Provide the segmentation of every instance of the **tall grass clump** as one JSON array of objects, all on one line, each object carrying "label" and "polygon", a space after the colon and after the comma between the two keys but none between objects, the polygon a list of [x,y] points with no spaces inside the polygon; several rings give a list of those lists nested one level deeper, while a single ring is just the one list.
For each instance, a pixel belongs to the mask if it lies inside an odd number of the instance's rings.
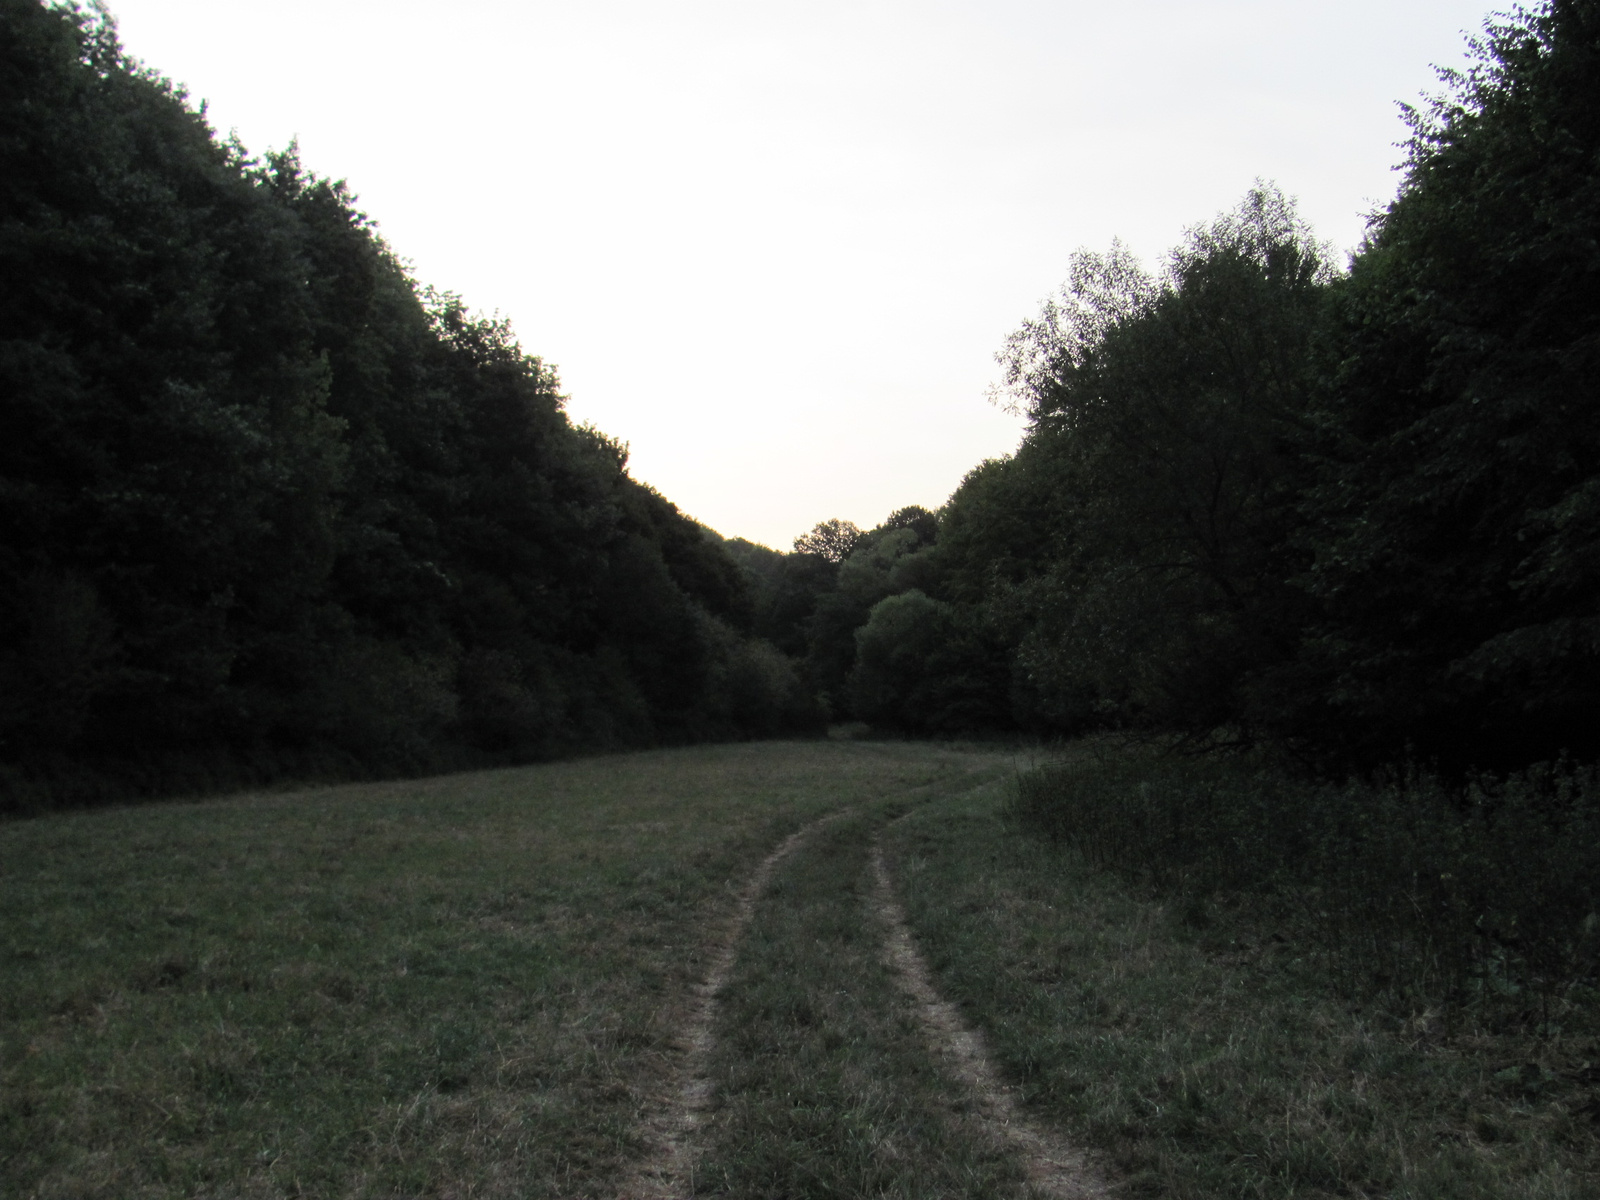
[{"label": "tall grass clump", "polygon": [[1478,778],[1453,786],[1422,772],[1384,782],[1316,783],[1241,760],[1183,759],[1132,748],[1098,749],[1021,776],[1011,810],[1024,824],[1072,847],[1092,865],[1155,888],[1191,924],[1205,926],[1219,909],[1248,910],[1274,926],[1272,938],[1290,941],[1326,968],[1342,989],[1362,998],[1388,1000],[1411,1012],[1431,1010],[1453,1022],[1469,1014],[1487,1027],[1556,1034],[1564,1020],[1600,996],[1600,772],[1567,764],[1545,764],[1502,778]]}]

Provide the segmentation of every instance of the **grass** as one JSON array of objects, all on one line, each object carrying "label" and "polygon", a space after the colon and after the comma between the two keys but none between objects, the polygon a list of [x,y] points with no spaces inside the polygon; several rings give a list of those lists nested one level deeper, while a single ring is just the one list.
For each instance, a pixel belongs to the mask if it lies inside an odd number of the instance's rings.
[{"label": "grass", "polygon": [[1275,940],[1316,955],[1345,995],[1404,1014],[1434,1009],[1450,1027],[1557,1035],[1600,1007],[1600,777],[1595,770],[1553,763],[1503,779],[1474,779],[1452,786],[1419,772],[1403,780],[1333,784],[1297,779],[1250,758],[1180,756],[1109,740],[1081,744],[1064,760],[1021,777],[1013,809],[1026,826],[1076,850],[1087,862],[1179,902],[1198,920],[1219,902],[1274,930]]},{"label": "grass", "polygon": [[50,816],[0,827],[0,1195],[20,1197],[265,1196],[601,1196],[641,1149],[635,1132],[641,1106],[660,1084],[674,1032],[667,1015],[704,970],[704,933],[731,904],[736,885],[780,837],[822,813],[964,777],[976,759],[907,745],[795,743],[687,749],[419,781]]},{"label": "grass", "polygon": [[760,903],[724,998],[713,1066],[717,1103],[710,1130],[711,1148],[700,1165],[694,1195],[787,1200],[870,1197],[928,1200],[937,1196],[993,1200],[1021,1195],[1022,1174],[960,1098],[961,1090],[930,1058],[924,1030],[883,958],[884,930],[869,912],[872,884],[869,854],[873,836],[898,806],[878,805],[829,825],[798,851]]},{"label": "grass", "polygon": [[995,789],[930,804],[894,828],[889,846],[904,905],[944,989],[985,1032],[1005,1072],[1022,1082],[1031,1110],[1062,1126],[1107,1163],[1123,1197],[1363,1197],[1551,1200],[1600,1196],[1600,1143],[1594,1114],[1581,1111],[1600,1048],[1591,1036],[1551,1039],[1444,1032],[1431,1011],[1403,1020],[1345,1001],[1313,959],[1285,953],[1270,931],[1218,911],[1203,920],[1086,866],[1075,852],[1019,831],[1007,818],[1008,791]]},{"label": "grass", "polygon": [[920,744],[849,741],[693,748],[408,782],[57,815],[0,825],[0,1196],[14,1197],[603,1197],[648,1154],[643,1119],[673,1087],[679,1024],[750,871],[787,833],[837,813],[781,864],[755,909],[718,1008],[709,1064],[717,1088],[702,1131],[696,1195],[734,1197],[1023,1197],[1023,1170],[962,1096],[883,959],[884,931],[871,903],[870,846],[880,836],[923,954],[1025,1096],[1030,1116],[1065,1130],[1100,1159],[1121,1197],[1391,1197],[1397,1200],[1592,1200],[1600,1195],[1600,1043],[1576,1010],[1554,1037],[1363,1002],[1331,975],[1328,960],[1259,906],[1196,905],[1090,867],[1077,852],[1016,825],[1005,755]]}]

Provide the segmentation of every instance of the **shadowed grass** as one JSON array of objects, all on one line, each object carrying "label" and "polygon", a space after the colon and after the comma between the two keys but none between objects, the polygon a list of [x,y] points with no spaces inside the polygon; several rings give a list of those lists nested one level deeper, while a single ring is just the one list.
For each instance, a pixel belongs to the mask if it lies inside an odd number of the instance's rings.
[{"label": "shadowed grass", "polygon": [[759,904],[724,999],[713,1069],[718,1086],[716,1105],[707,1133],[712,1145],[699,1170],[695,1195],[804,1200],[832,1197],[1013,1197],[1023,1194],[1022,1173],[963,1099],[960,1086],[932,1062],[918,1018],[884,959],[884,929],[869,909],[873,886],[869,854],[874,831],[889,815],[883,804],[829,825],[792,856]]},{"label": "shadowed grass", "polygon": [[295,1195],[599,1196],[635,1154],[638,1114],[665,1074],[682,998],[704,971],[704,941],[747,871],[784,835],[827,810],[964,776],[976,760],[923,747],[798,743],[698,748],[416,781],[47,817],[0,826],[0,1193],[16,1197],[258,1196]]},{"label": "shadowed grass", "polygon": [[969,790],[1003,769],[1003,757],[910,744],[855,742],[707,747],[413,782],[48,817],[0,827],[0,1194],[20,1197],[286,1196],[604,1197],[650,1147],[640,1118],[673,1092],[680,1024],[743,881],[783,836],[826,813],[851,809],[785,861],[759,903],[719,1009],[711,1066],[718,1086],[697,1178],[699,1194],[750,1197],[1012,1197],[1026,1193],[1019,1169],[927,1050],[916,1013],[883,963],[883,930],[871,908],[870,842],[892,814],[910,812],[885,835],[894,881],[926,958],[1038,1115],[1104,1156],[1122,1196],[1582,1200],[1600,1195],[1596,1044],[1587,1034],[1540,1041],[1447,1032],[1429,1011],[1400,1018],[1335,1001],[1323,967],[1240,912],[1162,907],[1005,821],[1005,786]]},{"label": "shadowed grass", "polygon": [[1547,1200],[1600,1196],[1600,1136],[1573,1083],[1600,1058],[1593,1040],[1534,1043],[1516,1039],[1444,1038],[1430,1013],[1402,1023],[1338,1003],[1328,980],[1307,962],[1260,950],[1261,932],[1233,926],[1219,913],[1204,931],[1043,841],[1022,835],[1002,817],[1005,788],[931,804],[896,826],[887,845],[903,904],[944,990],[986,1034],[1004,1070],[1020,1082],[1033,1109],[1109,1159],[1121,1195],[1175,1198],[1381,1196],[1422,1200]]}]

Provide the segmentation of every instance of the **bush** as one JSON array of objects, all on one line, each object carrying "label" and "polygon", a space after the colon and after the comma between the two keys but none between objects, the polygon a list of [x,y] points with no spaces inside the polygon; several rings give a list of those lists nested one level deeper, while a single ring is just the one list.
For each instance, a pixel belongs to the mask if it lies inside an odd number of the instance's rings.
[{"label": "bush", "polygon": [[714,617],[704,617],[708,642],[713,646],[713,664],[707,692],[711,735],[760,738],[784,735],[816,735],[826,730],[825,714],[789,659],[767,641],[743,637]]},{"label": "bush", "polygon": [[867,622],[855,631],[856,662],[847,683],[853,715],[877,727],[918,734],[979,730],[1003,725],[1007,664],[997,648],[986,643],[970,612],[914,589],[882,599],[872,608]]}]

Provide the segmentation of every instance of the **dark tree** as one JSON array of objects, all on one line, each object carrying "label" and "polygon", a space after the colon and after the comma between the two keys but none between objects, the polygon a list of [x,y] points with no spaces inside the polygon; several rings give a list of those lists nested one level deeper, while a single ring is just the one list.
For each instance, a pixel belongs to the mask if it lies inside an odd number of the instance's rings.
[{"label": "dark tree", "polygon": [[1033,424],[1014,461],[978,472],[952,502],[945,529],[952,595],[989,595],[1017,639],[1020,680],[1057,719],[1073,722],[1089,708],[1121,721],[1181,728],[1198,737],[1247,737],[1263,717],[1265,681],[1294,646],[1304,605],[1288,581],[1298,561],[1289,544],[1298,480],[1295,445],[1311,401],[1310,351],[1331,273],[1326,257],[1280,192],[1258,186],[1237,210],[1195,230],[1173,254],[1163,279],[1149,277],[1118,247],[1108,255],[1079,254],[1064,298],[1018,332],[1002,359]]},{"label": "dark tree", "polygon": [[1331,733],[1343,756],[1369,761],[1411,748],[1441,762],[1516,765],[1568,748],[1590,757],[1600,751],[1600,86],[1600,6],[1589,0],[1559,0],[1490,24],[1468,71],[1444,76],[1445,92],[1428,107],[1409,112],[1413,133],[1401,195],[1376,224],[1340,296],[1328,357],[1332,381],[1322,413],[1324,467],[1307,508],[1315,557],[1308,584],[1330,615],[1307,646],[1307,703],[1297,734]]},{"label": "dark tree", "polygon": [[216,137],[179,88],[125,58],[104,10],[0,0],[0,496],[0,810],[21,793],[64,797],[208,787],[292,773],[393,772],[529,758],[591,747],[815,729],[817,714],[788,659],[747,638],[752,617],[747,580],[719,541],[629,474],[618,443],[569,421],[555,370],[522,350],[505,321],[475,318],[456,296],[419,289],[342,183],[306,173],[292,147],[259,161]]},{"label": "dark tree", "polygon": [[852,522],[836,519],[821,522],[807,533],[796,538],[793,544],[796,553],[815,555],[832,564],[840,564],[852,553],[862,536],[862,530]]},{"label": "dark tree", "polygon": [[878,529],[885,531],[911,529],[916,536],[918,547],[932,545],[938,535],[938,517],[928,510],[919,506],[909,506],[897,510],[888,517]]}]

